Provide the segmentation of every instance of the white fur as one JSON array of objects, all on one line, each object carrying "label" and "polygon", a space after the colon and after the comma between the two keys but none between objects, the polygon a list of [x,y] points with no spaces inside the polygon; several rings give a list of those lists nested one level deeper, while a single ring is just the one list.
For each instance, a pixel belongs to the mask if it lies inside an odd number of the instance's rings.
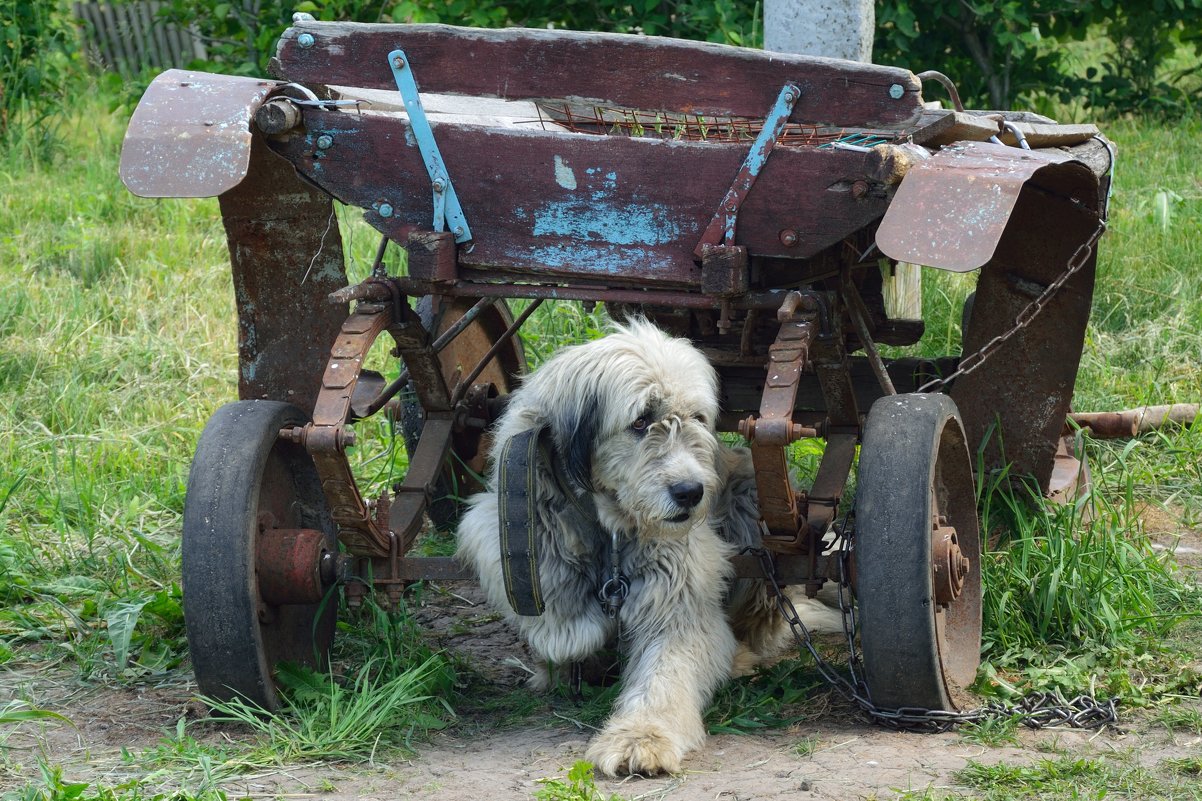
[{"label": "white fur", "polygon": [[[493,453],[524,429],[549,428],[554,446],[552,465],[539,460],[532,488],[539,518],[539,577],[546,608],[541,616],[517,616],[510,607],[505,592],[498,532],[498,500],[495,491],[474,496],[458,530],[458,559],[474,568],[491,605],[506,614],[540,659],[559,666],[587,658],[618,636],[626,657],[621,690],[609,719],[586,753],[604,774],[678,772],[684,755],[704,743],[703,710],[719,684],[735,672],[743,672],[762,657],[777,655],[789,634],[762,581],[733,580],[728,557],[739,548],[759,543],[754,477],[747,450],[722,448],[713,431],[718,411],[716,373],[703,355],[686,340],[671,338],[645,321],[634,321],[597,341],[563,349],[522,383],[496,426]],[[610,542],[616,533],[622,571],[630,580],[630,593],[616,621],[606,617],[596,594],[609,574]],[[569,513],[565,485],[590,494],[601,525],[583,526]],[[684,483],[701,484],[703,496],[691,509],[681,508],[671,489]],[[532,683],[544,688],[551,678],[543,672]],[[489,486],[497,487],[498,466],[492,465]],[[647,425],[640,431],[633,425],[642,417]]]}]

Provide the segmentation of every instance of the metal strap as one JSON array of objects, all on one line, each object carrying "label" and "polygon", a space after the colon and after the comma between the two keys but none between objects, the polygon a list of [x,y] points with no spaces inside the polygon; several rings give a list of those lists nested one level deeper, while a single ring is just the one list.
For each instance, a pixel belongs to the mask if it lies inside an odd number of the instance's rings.
[{"label": "metal strap", "polygon": [[503,447],[499,460],[498,506],[500,546],[504,580],[508,601],[516,613],[523,616],[537,616],[542,614],[544,607],[538,568],[537,510],[535,506],[535,493],[531,490],[537,479],[535,474],[540,450],[539,440],[544,428],[523,431],[508,440]]},{"label": "metal strap", "polygon": [[735,179],[714,216],[694,250],[696,257],[703,258],[704,245],[734,244],[736,220],[739,208],[764,166],[793,110],[794,106],[801,95],[801,90],[796,84],[788,82],[782,88],[774,105],[766,117],[760,132],[753,143]]},{"label": "metal strap", "polygon": [[471,232],[420,100],[418,89],[408,58],[403,50],[397,49],[388,53],[388,62],[408,114],[411,130],[416,140],[431,181],[434,211],[432,227],[436,231],[450,230],[456,243],[461,244],[473,239]]}]

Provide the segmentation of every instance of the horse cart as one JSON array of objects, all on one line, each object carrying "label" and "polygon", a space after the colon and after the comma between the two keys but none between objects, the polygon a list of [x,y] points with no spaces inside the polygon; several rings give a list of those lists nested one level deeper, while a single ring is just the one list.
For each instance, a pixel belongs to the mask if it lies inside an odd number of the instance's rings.
[{"label": "horse cart", "polygon": [[[142,197],[218,197],[229,245],[239,324],[239,400],[217,410],[200,439],[187,490],[183,548],[186,624],[201,692],[277,706],[273,669],[278,661],[320,662],[331,645],[339,592],[352,605],[374,590],[388,603],[413,581],[468,578],[452,558],[415,556],[411,548],[427,526],[449,526],[487,456],[488,428],[524,369],[521,325],[544,300],[605,304],[612,314],[638,312],[702,347],[722,379],[722,430],[742,433],[753,453],[765,546],[774,580],[815,591],[828,580],[852,587],[866,691],[876,708],[953,710],[978,665],[981,610],[980,544],[973,472],[1004,464],[1053,493],[1079,472],[1061,444],[1090,308],[1097,241],[1103,230],[1112,151],[1092,126],[1066,126],[1029,113],[964,111],[947,79],[935,73],[651,37],[541,30],[318,22],[299,14],[279,42],[271,81],[171,69],[154,80],[131,119],[120,166],[125,185]],[[884,358],[879,347],[913,345],[923,334],[921,315],[891,316],[884,299],[901,264],[980,274],[971,306],[965,308],[962,352],[936,358]],[[403,386],[417,398],[402,421],[411,449],[404,480],[387,487],[359,487],[347,457],[358,422],[385,411]],[[348,287],[333,201],[357,207],[382,238],[371,277]],[[825,441],[816,475],[803,492],[791,480],[785,451],[802,437]],[[387,331],[403,370],[393,382],[363,367],[368,349]],[[389,274],[384,256],[390,245],[407,251],[404,274]],[[858,454],[854,511],[839,511]],[[739,573],[759,576],[764,559],[736,556]],[[953,109],[923,99],[951,96]]]}]

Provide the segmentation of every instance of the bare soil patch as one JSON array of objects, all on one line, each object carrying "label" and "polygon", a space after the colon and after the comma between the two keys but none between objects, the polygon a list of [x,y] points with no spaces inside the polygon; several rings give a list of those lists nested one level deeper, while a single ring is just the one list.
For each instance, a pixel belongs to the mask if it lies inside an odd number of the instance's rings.
[{"label": "bare soil patch", "polygon": [[[1091,732],[1064,730],[1020,731],[1019,746],[989,747],[967,742],[958,733],[922,734],[892,732],[867,724],[839,700],[817,719],[788,729],[747,735],[711,735],[705,747],[688,758],[683,775],[598,782],[598,789],[627,798],[663,798],[676,800],[819,799],[893,798],[900,791],[955,787],[954,773],[970,763],[1024,763],[1056,755],[1121,757],[1131,763],[1153,768],[1164,759],[1202,755],[1202,736],[1167,730],[1146,714],[1125,718],[1120,729]],[[545,777],[562,777],[583,754],[592,731],[571,721],[571,715],[541,714],[508,727],[490,715],[474,714],[417,746],[416,755],[382,754],[369,763],[283,766],[240,776],[221,785],[230,797],[356,799],[531,799]],[[37,779],[37,759],[63,766],[65,780],[110,785],[152,774],[152,783],[165,789],[198,782],[200,774],[181,775],[156,769],[141,753],[160,746],[174,735],[178,720],[196,717],[195,687],[183,672],[157,685],[114,687],[85,682],[63,670],[47,672],[24,668],[0,672],[0,698],[21,698],[66,716],[73,724],[27,723],[9,732],[0,769],[0,793]],[[531,659],[506,625],[484,607],[475,588],[457,584],[449,590],[427,590],[414,614],[435,643],[468,660],[488,688],[500,695],[521,683]],[[188,730],[201,741],[236,743],[247,736],[231,727],[206,726]],[[1170,545],[1199,547],[1198,532],[1188,532]]]}]

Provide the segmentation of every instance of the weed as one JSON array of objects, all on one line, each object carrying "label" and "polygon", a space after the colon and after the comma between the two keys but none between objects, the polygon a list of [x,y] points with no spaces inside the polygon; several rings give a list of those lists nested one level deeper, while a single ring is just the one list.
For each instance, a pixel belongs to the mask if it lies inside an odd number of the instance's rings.
[{"label": "weed", "polygon": [[589,762],[577,761],[569,770],[565,779],[553,778],[538,779],[538,783],[542,786],[535,792],[536,801],[622,801],[618,795],[606,796],[595,787],[594,766]]},{"label": "weed", "polygon": [[985,717],[980,720],[967,723],[959,727],[958,732],[961,739],[967,742],[994,747],[1009,745],[1019,745],[1017,736],[1018,719],[1014,717]]},{"label": "weed", "polygon": [[968,766],[956,773],[957,780],[981,792],[985,801],[1007,801],[1023,799],[1046,801],[1050,799],[1084,799],[1123,798],[1130,799],[1173,798],[1174,788],[1138,765],[1125,765],[1106,760],[1066,756],[1055,759],[1043,759],[1029,765],[998,764],[986,765],[970,761]]},{"label": "weed", "polygon": [[226,801],[226,794],[218,790],[205,791],[195,794],[179,791],[168,793],[156,792],[146,787],[144,782],[133,780],[113,786],[94,786],[86,782],[72,782],[65,780],[62,767],[39,761],[39,779],[29,783],[21,789],[3,794],[3,801]]},{"label": "weed", "polygon": [[817,750],[821,742],[820,738],[816,735],[810,735],[795,743],[792,747],[792,752],[799,757],[806,758],[812,757]]},{"label": "weed", "polygon": [[1155,716],[1155,720],[1173,732],[1183,732],[1202,736],[1202,711],[1195,709],[1190,709],[1173,706],[1160,709]]},{"label": "weed", "polygon": [[815,691],[825,687],[825,682],[808,659],[791,659],[778,662],[770,666],[758,668],[754,674],[730,682],[719,689],[705,716],[710,733],[743,733],[792,725],[811,716],[810,706],[814,703]]}]

